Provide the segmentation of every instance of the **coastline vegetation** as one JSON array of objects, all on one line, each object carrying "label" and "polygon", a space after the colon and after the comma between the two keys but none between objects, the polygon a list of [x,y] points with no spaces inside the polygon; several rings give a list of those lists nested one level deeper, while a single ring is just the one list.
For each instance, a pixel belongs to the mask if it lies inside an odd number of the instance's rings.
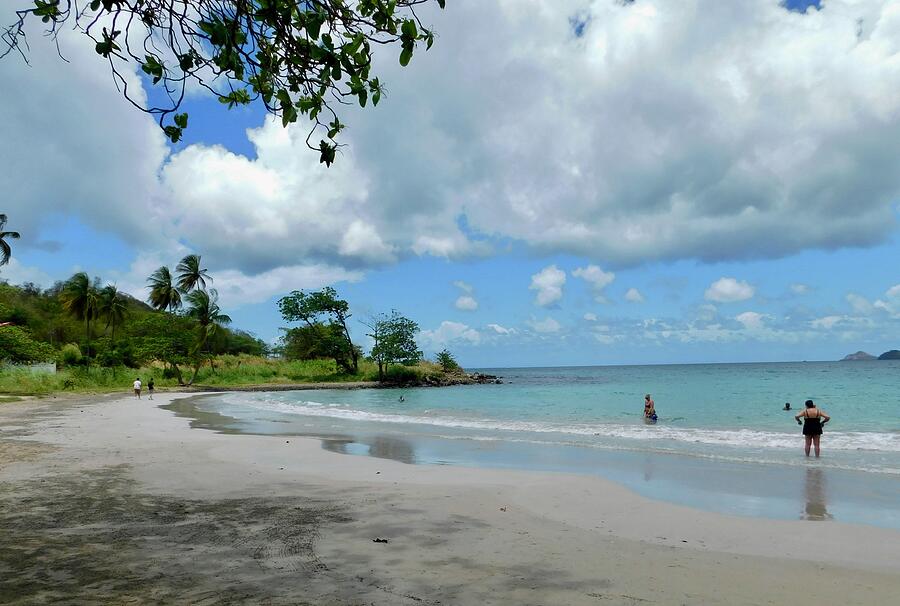
[{"label": "coastline vegetation", "polygon": [[[45,290],[29,283],[17,287],[0,281],[0,393],[20,395],[44,395],[57,392],[106,392],[127,390],[137,376],[145,383],[152,378],[157,389],[243,388],[315,383],[377,382],[383,385],[438,385],[466,381],[466,375],[449,352],[440,352],[436,364],[425,360],[414,339],[419,325],[395,311],[363,321],[375,343],[368,356],[352,341],[348,324],[351,306],[330,286],[317,291],[294,291],[278,302],[284,320],[301,325],[283,329],[281,341],[273,347],[249,333],[228,327],[232,319],[219,308],[217,293],[199,255],[187,255],[173,271],[163,265],[148,277],[149,305],[81,271]],[[44,364],[56,373],[35,370],[30,364]]]}]

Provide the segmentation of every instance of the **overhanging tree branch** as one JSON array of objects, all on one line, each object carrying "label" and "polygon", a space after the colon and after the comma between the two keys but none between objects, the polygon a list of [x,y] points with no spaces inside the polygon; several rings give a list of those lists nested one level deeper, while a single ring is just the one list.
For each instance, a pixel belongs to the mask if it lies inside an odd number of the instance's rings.
[{"label": "overhanging tree branch", "polygon": [[[400,45],[399,63],[406,67],[420,41],[429,49],[434,41],[434,31],[425,27],[415,8],[432,2],[444,9],[446,0],[16,0],[30,5],[15,12],[17,18],[0,33],[0,59],[15,51],[27,62],[29,48],[25,28],[29,20],[40,19],[45,25],[44,33],[56,43],[61,26],[68,24],[92,40],[96,52],[106,60],[117,88],[132,105],[155,117],[171,142],[180,141],[188,124],[188,114],[180,111],[188,86],[198,86],[212,93],[228,108],[260,102],[269,114],[280,117],[284,127],[303,116],[312,124],[306,145],[320,153],[320,162],[330,165],[335,159],[338,135],[345,127],[335,110],[353,99],[362,107],[378,104],[384,92],[383,84],[371,72],[373,45]],[[131,95],[125,74],[138,64],[153,86],[159,86],[169,103],[158,106]],[[312,142],[317,131],[325,134],[317,145]]]}]

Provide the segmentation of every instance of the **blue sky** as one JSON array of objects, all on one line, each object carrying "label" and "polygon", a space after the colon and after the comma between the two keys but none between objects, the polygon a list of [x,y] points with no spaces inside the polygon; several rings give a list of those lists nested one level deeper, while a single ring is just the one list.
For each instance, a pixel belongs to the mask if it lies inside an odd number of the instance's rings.
[{"label": "blue sky", "polygon": [[[459,1],[432,19],[441,36],[435,47],[401,71],[394,56],[376,56],[390,93],[375,111],[347,111],[347,147],[328,171],[302,144],[305,126],[283,130],[255,107],[227,113],[217,101],[196,93],[189,98],[190,125],[184,143],[169,146],[149,119],[122,103],[81,38],[63,38],[70,64],[64,65],[35,40],[31,67],[0,61],[0,78],[22,83],[17,95],[0,98],[0,113],[13,124],[8,149],[0,152],[0,185],[11,195],[0,210],[23,235],[0,278],[48,284],[83,269],[142,297],[145,277],[161,263],[172,265],[186,252],[202,253],[235,325],[272,341],[282,325],[274,301],[289,290],[333,285],[348,299],[357,318],[395,308],[420,323],[420,343],[428,354],[447,346],[467,366],[611,364],[835,359],[861,348],[875,354],[900,346],[900,237],[897,232],[900,196],[900,69],[900,28],[895,2],[790,2],[713,3],[699,0],[676,12],[664,2],[555,2],[530,0],[511,6]],[[51,124],[34,108],[63,95],[67,100]],[[575,36],[570,18],[585,24]]]}]

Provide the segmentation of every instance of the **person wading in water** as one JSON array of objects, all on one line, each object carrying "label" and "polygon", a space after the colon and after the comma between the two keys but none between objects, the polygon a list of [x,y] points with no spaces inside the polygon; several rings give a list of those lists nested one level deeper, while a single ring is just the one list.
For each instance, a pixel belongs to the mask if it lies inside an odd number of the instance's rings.
[{"label": "person wading in water", "polygon": [[[802,411],[795,416],[797,423],[803,425],[803,433],[805,440],[805,453],[807,457],[810,455],[810,449],[811,443],[814,444],[816,457],[820,457],[820,438],[823,432],[822,428],[824,424],[830,421],[830,417],[823,411],[817,408],[815,404],[811,399],[805,402],[806,409]],[[802,416],[805,421],[800,421]]]}]

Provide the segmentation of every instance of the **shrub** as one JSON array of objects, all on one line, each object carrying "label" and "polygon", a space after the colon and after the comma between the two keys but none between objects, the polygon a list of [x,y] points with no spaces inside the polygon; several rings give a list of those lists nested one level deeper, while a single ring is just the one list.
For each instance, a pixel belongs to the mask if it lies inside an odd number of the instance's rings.
[{"label": "shrub", "polygon": [[74,343],[70,343],[62,347],[59,357],[60,363],[65,366],[72,366],[80,364],[82,362],[83,358],[81,351],[78,345]]},{"label": "shrub", "polygon": [[29,330],[17,326],[0,327],[0,360],[6,360],[16,363],[47,362],[55,359],[55,350],[49,344],[33,340]]},{"label": "shrub", "polygon": [[420,377],[420,371],[415,367],[399,365],[387,367],[384,373],[384,383],[403,385],[409,383],[415,383],[419,381]]},{"label": "shrub", "polygon": [[446,348],[436,355],[436,362],[441,366],[444,372],[451,372],[460,370],[460,366],[450,352]]}]

